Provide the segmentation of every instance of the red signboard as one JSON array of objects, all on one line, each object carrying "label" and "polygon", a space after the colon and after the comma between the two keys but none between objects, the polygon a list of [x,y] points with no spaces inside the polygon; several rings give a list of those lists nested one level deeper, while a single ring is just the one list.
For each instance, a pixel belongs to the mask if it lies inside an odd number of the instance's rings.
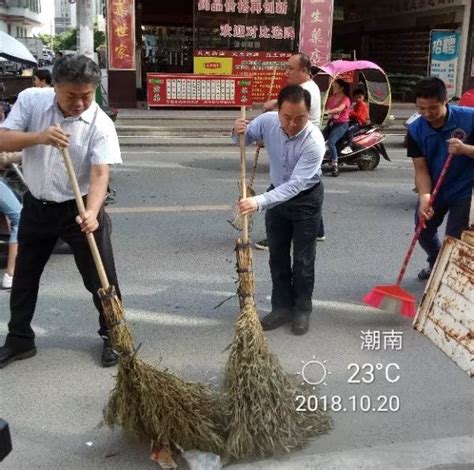
[{"label": "red signboard", "polygon": [[287,62],[292,53],[288,52],[239,51],[220,51],[198,50],[193,53],[195,58],[204,58],[210,63],[203,66],[206,68],[211,68],[215,66],[219,66],[219,62],[215,61],[213,63],[213,58],[230,58],[232,61],[231,69],[233,75],[240,75],[248,77],[252,77],[253,85],[252,94],[253,102],[261,103],[276,97],[286,81],[285,71]]},{"label": "red signboard", "polygon": [[320,66],[330,61],[333,13],[333,0],[301,0],[300,38],[299,46],[299,50],[305,53],[310,57],[312,65]]},{"label": "red signboard", "polygon": [[252,80],[247,77],[240,77],[224,75],[220,76],[214,75],[208,76],[188,74],[159,74],[149,73],[147,77],[147,102],[149,107],[158,106],[186,106],[203,107],[207,106],[226,107],[250,106],[252,102]]},{"label": "red signboard", "polygon": [[107,9],[109,19],[108,24],[108,64],[109,70],[135,70],[135,0],[108,0]]}]

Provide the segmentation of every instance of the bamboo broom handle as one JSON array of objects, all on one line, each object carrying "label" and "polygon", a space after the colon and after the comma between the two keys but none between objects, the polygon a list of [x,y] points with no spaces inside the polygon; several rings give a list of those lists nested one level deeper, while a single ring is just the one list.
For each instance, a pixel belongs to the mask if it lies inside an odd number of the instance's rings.
[{"label": "bamboo broom handle", "polygon": [[[85,208],[78,182],[67,147],[62,149],[62,154],[73,190],[75,197],[78,210],[81,217],[82,217],[86,209]],[[93,258],[100,280],[102,287],[105,289],[109,288],[110,286],[105,270],[93,233],[86,233],[86,235]]]},{"label": "bamboo broom handle", "polygon": [[[242,198],[247,198],[246,167],[246,158],[245,133],[240,135],[240,178],[241,186]],[[242,216],[242,240],[244,244],[248,243],[248,214]],[[244,119],[246,118],[246,110],[245,106],[241,106],[241,118]]]}]

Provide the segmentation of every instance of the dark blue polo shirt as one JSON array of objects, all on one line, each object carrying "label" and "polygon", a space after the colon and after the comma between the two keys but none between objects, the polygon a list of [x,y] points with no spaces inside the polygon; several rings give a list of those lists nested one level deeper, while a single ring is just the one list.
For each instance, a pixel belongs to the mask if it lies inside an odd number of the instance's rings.
[{"label": "dark blue polo shirt", "polygon": [[[454,136],[460,138],[459,134],[462,134],[464,143],[474,146],[474,108],[454,106],[448,106],[448,112],[445,124],[440,128],[434,129],[423,116],[413,122],[408,128],[408,140],[407,153],[410,158],[424,157],[427,163],[433,187],[440,175],[445,162],[448,156],[448,145],[447,140]],[[472,191],[474,179],[474,159],[464,155],[455,155],[453,159],[437,198],[438,205],[472,197]]]}]

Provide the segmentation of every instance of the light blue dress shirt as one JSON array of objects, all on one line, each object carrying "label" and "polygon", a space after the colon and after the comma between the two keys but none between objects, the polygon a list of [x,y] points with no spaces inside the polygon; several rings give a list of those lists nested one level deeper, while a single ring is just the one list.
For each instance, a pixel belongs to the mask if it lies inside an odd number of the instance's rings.
[{"label": "light blue dress shirt", "polygon": [[[263,141],[269,158],[270,178],[274,189],[256,196],[257,202],[261,210],[268,209],[289,200],[301,192],[309,189],[320,182],[321,170],[321,165],[325,152],[325,143],[321,131],[310,122],[295,136],[289,137],[281,127],[278,112],[267,112],[252,120],[247,127],[246,137],[246,145],[250,145],[258,140]],[[239,143],[239,136],[234,134],[232,138],[235,143]]]}]

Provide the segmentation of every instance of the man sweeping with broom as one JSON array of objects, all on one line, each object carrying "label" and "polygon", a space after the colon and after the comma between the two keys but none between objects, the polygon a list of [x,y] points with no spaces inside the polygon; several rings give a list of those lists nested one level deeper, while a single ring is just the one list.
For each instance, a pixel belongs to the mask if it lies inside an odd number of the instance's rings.
[{"label": "man sweeping with broom", "polygon": [[[423,281],[429,278],[441,246],[437,232],[447,214],[446,235],[459,239],[463,230],[468,229],[474,175],[474,108],[447,105],[447,91],[444,82],[436,77],[429,77],[419,81],[414,88],[417,108],[422,116],[410,125],[407,135],[407,156],[413,159],[416,183],[419,199],[416,224],[421,216],[425,221],[425,226],[418,241],[427,254],[428,266],[418,273],[418,278]],[[448,154],[454,154],[454,158],[435,202],[431,204],[430,198],[434,185],[438,179]]]},{"label": "man sweeping with broom", "polygon": [[[270,260],[270,268],[272,280],[271,313],[262,319],[261,323],[264,330],[271,330],[291,322],[294,335],[303,335],[309,330],[309,318],[312,311],[312,296],[314,285],[314,270],[316,243],[321,216],[321,208],[323,200],[323,185],[320,178],[322,161],[325,150],[324,140],[320,130],[309,121],[309,111],[311,107],[311,97],[308,91],[297,85],[289,85],[281,90],[278,96],[278,112],[268,112],[257,117],[251,123],[241,118],[234,122],[233,138],[236,143],[239,135],[244,134],[247,146],[259,140],[264,142],[269,158],[271,185],[265,193],[256,196],[241,199],[238,204],[241,214],[250,214],[258,210],[266,210],[265,222],[269,242]],[[293,242],[293,266],[290,251]]]},{"label": "man sweeping with broom", "polygon": [[[84,233],[93,233],[108,277],[119,295],[110,237],[110,222],[103,208],[109,177],[109,164],[122,163],[117,135],[113,123],[93,100],[96,88],[100,81],[100,69],[92,60],[84,56],[65,56],[56,61],[53,70],[54,89],[30,88],[21,93],[10,114],[0,128],[0,151],[24,151],[23,168],[29,191],[24,198],[24,205],[19,228],[19,248],[10,301],[11,317],[5,345],[0,348],[0,369],[15,360],[28,358],[36,355],[35,336],[31,325],[37,299],[40,277],[58,238],[69,244],[86,288],[92,293],[95,306],[99,312],[99,335],[104,339],[101,362],[104,367],[116,365],[118,358],[111,346],[108,329],[101,302],[97,293],[100,286],[98,274]],[[73,165],[78,175],[80,192],[86,204],[86,209],[82,217],[78,216],[75,198],[61,155],[61,148],[70,148]]]}]

